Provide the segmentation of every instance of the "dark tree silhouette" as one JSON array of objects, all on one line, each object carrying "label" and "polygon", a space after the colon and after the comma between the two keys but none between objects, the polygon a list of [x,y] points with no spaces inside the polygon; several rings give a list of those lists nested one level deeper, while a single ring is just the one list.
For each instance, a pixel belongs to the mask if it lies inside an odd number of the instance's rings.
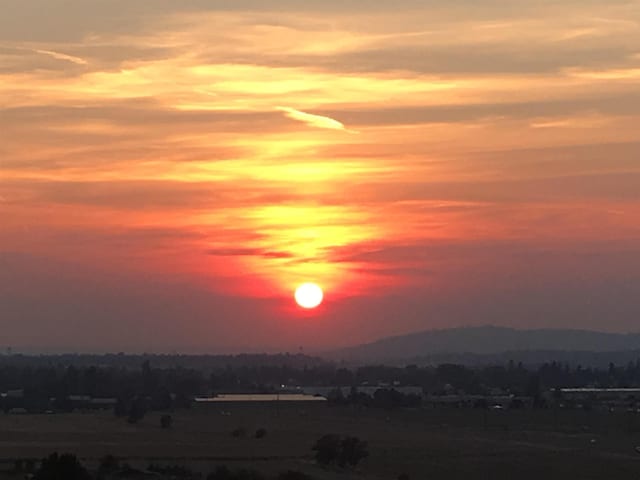
[{"label": "dark tree silhouette", "polygon": [[34,476],[34,480],[91,480],[91,476],[78,460],[76,456],[71,454],[65,454],[59,455],[57,452],[52,454],[48,457],[42,460],[42,464]]},{"label": "dark tree silhouette", "polygon": [[367,444],[356,437],[345,437],[341,442],[340,454],[337,460],[338,465],[342,467],[355,467],[360,461],[368,456]]},{"label": "dark tree silhouette", "polygon": [[105,455],[100,461],[98,468],[98,472],[97,478],[100,480],[108,477],[116,472],[120,469],[120,465],[118,460],[115,456],[111,455]]},{"label": "dark tree silhouette", "polygon": [[341,438],[339,435],[327,434],[318,439],[313,449],[315,452],[315,458],[318,463],[325,465],[333,463],[336,461],[340,453]]},{"label": "dark tree silhouette", "polygon": [[162,415],[161,420],[160,418],[161,428],[166,429],[167,429],[171,428],[173,421],[173,419],[171,415],[165,414],[166,415]]},{"label": "dark tree silhouette", "polygon": [[145,399],[141,397],[137,397],[133,399],[129,413],[128,422],[132,424],[137,423],[138,421],[143,419],[147,412],[147,403]]}]

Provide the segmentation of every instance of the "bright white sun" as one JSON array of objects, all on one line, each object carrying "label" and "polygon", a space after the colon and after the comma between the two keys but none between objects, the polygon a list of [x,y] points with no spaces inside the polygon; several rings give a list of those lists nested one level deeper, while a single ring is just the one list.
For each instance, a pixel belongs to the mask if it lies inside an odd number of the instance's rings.
[{"label": "bright white sun", "polygon": [[295,292],[295,300],[300,307],[307,309],[312,309],[320,305],[323,299],[323,291],[316,283],[304,283],[297,288]]}]

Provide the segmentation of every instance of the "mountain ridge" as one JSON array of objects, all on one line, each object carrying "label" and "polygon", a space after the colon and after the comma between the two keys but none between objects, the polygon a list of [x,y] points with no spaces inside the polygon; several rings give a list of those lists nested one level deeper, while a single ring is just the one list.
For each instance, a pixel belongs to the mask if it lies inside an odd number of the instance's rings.
[{"label": "mountain ridge", "polygon": [[472,327],[462,327],[428,330],[383,338],[369,343],[344,348],[326,353],[329,358],[346,361],[396,361],[405,359],[452,355],[494,356],[510,352],[589,352],[598,353],[632,351],[640,351],[640,333],[615,333],[581,329],[520,329],[490,325]]}]

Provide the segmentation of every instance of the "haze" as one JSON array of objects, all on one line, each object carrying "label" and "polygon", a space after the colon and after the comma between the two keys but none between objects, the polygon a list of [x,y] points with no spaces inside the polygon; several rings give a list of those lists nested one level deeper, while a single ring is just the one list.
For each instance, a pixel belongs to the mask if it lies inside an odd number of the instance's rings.
[{"label": "haze", "polygon": [[[561,2],[489,1],[240,1],[0,0],[0,323],[3,345],[44,350],[215,351],[305,348],[308,352],[418,330],[464,325],[585,328],[613,331],[637,330],[640,307],[640,1],[570,0]],[[302,312],[292,299],[296,285],[316,281],[325,291],[325,303],[313,313]]]}]

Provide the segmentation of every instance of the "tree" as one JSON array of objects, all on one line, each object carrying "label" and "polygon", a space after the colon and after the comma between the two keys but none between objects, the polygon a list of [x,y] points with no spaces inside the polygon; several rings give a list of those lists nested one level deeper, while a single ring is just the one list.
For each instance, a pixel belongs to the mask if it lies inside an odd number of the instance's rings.
[{"label": "tree", "polygon": [[525,394],[533,398],[535,408],[540,406],[541,394],[542,389],[541,388],[540,376],[536,374],[531,374],[528,379],[525,391]]},{"label": "tree", "polygon": [[101,479],[118,471],[120,467],[118,459],[112,455],[105,455],[100,461],[98,469],[98,479]]},{"label": "tree", "polygon": [[354,467],[363,459],[369,455],[366,442],[362,441],[356,437],[345,437],[341,442],[340,453],[337,460],[338,465],[343,468],[349,466]]},{"label": "tree", "polygon": [[172,416],[167,414],[161,416],[160,422],[162,430],[163,429],[167,429],[171,428],[173,420]]},{"label": "tree", "polygon": [[341,438],[339,435],[327,434],[318,439],[313,449],[316,453],[315,454],[316,461],[321,464],[326,465],[333,463],[336,461],[340,453]]},{"label": "tree", "polygon": [[84,468],[75,455],[69,454],[64,454],[60,455],[56,452],[42,460],[42,464],[34,476],[34,480],[91,480],[91,477],[87,470]]},{"label": "tree", "polygon": [[137,423],[138,421],[143,419],[147,412],[147,408],[146,399],[139,397],[133,399],[129,413],[128,422],[132,424]]}]

